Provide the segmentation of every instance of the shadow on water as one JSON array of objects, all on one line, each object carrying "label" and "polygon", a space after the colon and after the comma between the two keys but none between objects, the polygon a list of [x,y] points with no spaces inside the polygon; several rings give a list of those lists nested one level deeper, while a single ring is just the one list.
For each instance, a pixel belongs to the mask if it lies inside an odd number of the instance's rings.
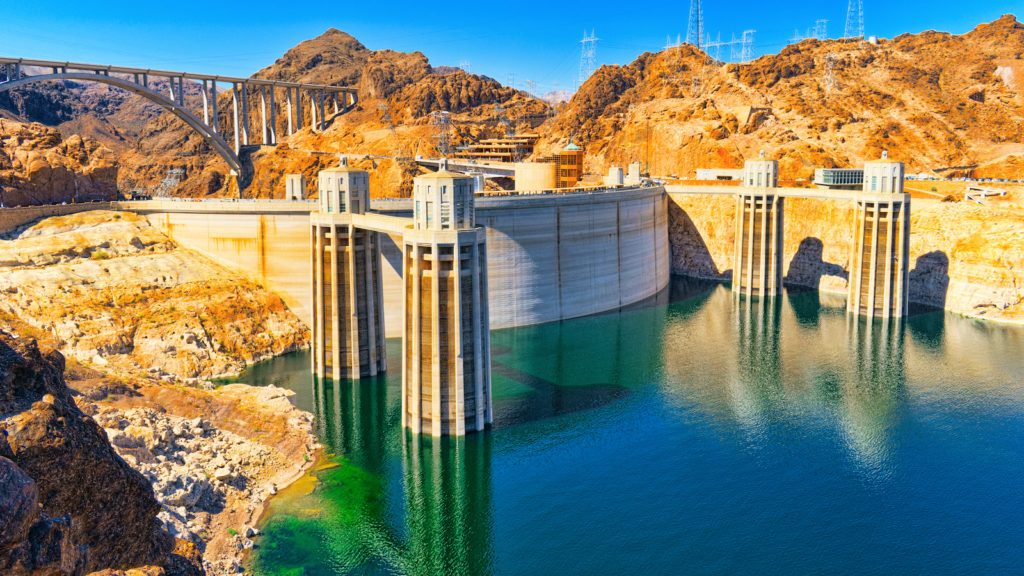
[{"label": "shadow on water", "polygon": [[606,406],[629,395],[634,387],[655,380],[660,360],[660,345],[668,309],[663,304],[676,295],[666,290],[653,299],[615,312],[555,323],[492,332],[492,379],[494,390],[494,427],[498,428],[573,414]]}]

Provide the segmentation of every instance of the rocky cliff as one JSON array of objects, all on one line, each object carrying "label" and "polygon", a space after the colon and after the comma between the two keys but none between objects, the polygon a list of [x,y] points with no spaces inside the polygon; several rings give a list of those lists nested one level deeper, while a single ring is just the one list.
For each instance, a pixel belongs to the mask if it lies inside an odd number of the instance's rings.
[{"label": "rocky cliff", "polygon": [[113,199],[116,193],[117,170],[115,154],[95,140],[75,135],[64,138],[58,130],[38,124],[26,124],[0,118],[0,206],[15,206]]},{"label": "rocky cliff", "polygon": [[153,373],[188,379],[236,372],[249,363],[302,347],[308,342],[308,330],[277,296],[231,270],[189,250],[182,249],[136,214],[95,211],[47,219],[0,243],[0,308],[30,325],[55,335],[63,352],[87,364],[138,374]]},{"label": "rocky cliff", "polygon": [[541,148],[549,149],[562,145],[572,136],[586,147],[589,167],[601,174],[609,163],[623,165],[633,160],[649,163],[653,174],[692,176],[696,167],[737,167],[763,150],[780,161],[783,178],[808,177],[816,166],[858,166],[887,149],[891,156],[906,162],[908,171],[960,176],[981,168],[989,175],[1019,177],[1024,148],[1024,93],[1020,82],[1024,71],[1024,27],[1011,15],[959,36],[937,32],[908,34],[876,44],[838,40],[807,40],[745,64],[721,64],[688,45],[643,55],[627,66],[603,66],[578,90],[564,111],[541,129],[548,135]]},{"label": "rocky cliff", "polygon": [[6,574],[82,574],[105,569],[124,569],[149,566],[169,574],[201,574],[202,569],[191,560],[175,553],[175,541],[159,524],[156,517],[160,508],[147,481],[116,454],[98,425],[78,409],[63,379],[64,358],[57,352],[42,353],[34,341],[0,330],[0,425],[4,431],[0,436],[0,477],[6,489],[0,492],[0,566]]}]

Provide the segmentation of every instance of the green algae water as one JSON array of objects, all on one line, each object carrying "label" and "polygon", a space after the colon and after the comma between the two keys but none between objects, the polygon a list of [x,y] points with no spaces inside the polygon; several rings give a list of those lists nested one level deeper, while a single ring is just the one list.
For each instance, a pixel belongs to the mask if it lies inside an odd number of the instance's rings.
[{"label": "green algae water", "polygon": [[329,454],[311,476],[273,500],[249,568],[258,575],[400,574],[967,574],[1016,574],[1024,571],[1024,330],[961,318],[941,312],[919,312],[895,327],[847,316],[844,299],[810,291],[764,301],[737,299],[722,285],[677,278],[662,302],[606,315],[492,333],[495,427],[485,433],[446,441],[412,436],[400,428],[399,342],[389,341],[389,376],[355,382],[316,381],[310,375],[308,354],[295,354],[253,367],[241,380],[295,389],[299,406],[315,413],[317,431]]}]

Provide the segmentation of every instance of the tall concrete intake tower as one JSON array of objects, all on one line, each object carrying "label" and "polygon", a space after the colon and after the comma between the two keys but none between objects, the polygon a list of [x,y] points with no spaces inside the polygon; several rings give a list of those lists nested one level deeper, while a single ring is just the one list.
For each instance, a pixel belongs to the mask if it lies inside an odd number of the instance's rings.
[{"label": "tall concrete intake tower", "polygon": [[744,167],[742,187],[736,196],[736,226],[732,288],[734,292],[748,296],[769,296],[781,294],[782,288],[783,226],[783,199],[778,193],[778,162],[773,160],[765,160],[763,152],[759,160],[747,160]]},{"label": "tall concrete intake tower", "polygon": [[441,171],[416,178],[414,182],[414,225],[403,234],[404,325],[402,343],[403,365],[402,390],[402,425],[414,432],[436,436],[463,435],[471,431],[480,431],[492,422],[489,325],[485,230],[475,224],[473,178],[448,171],[442,162]]},{"label": "tall concrete intake tower", "polygon": [[313,311],[312,332],[312,368],[315,375],[336,380],[373,376],[386,370],[384,338],[380,243],[378,233],[353,225],[352,215],[364,213],[369,204],[369,177],[367,172],[343,166],[324,170],[319,173],[319,210],[310,214],[311,227]]},{"label": "tall concrete intake tower", "polygon": [[897,318],[906,316],[908,310],[909,260],[909,227],[910,195],[903,192],[904,164],[887,159],[887,153],[883,153],[883,159],[865,163],[863,191],[856,201],[854,232],[857,243],[850,265],[848,311],[868,317]]}]

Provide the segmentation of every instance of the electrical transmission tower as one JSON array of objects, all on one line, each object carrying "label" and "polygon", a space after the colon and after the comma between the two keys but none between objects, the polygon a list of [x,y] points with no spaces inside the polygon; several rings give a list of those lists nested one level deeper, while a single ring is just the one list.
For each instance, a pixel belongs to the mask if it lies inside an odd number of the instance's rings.
[{"label": "electrical transmission tower", "polygon": [[469,60],[464,60],[460,62],[459,68],[463,70],[466,74],[471,74],[471,64]]},{"label": "electrical transmission tower", "polygon": [[382,122],[386,124],[389,130],[390,135],[393,141],[393,146],[398,156],[402,156],[403,151],[401,148],[400,140],[397,134],[393,120],[390,114],[389,108],[386,103],[381,103],[378,108],[382,113]]},{"label": "electrical transmission tower", "polygon": [[741,58],[741,62],[748,62],[753,60],[753,46],[755,30],[747,30],[743,32],[742,39]]},{"label": "electrical transmission tower", "polygon": [[701,4],[701,0],[691,0],[690,13],[687,34],[687,43],[701,49],[704,38],[703,16]]},{"label": "electrical transmission tower", "polygon": [[443,157],[447,157],[451,151],[450,135],[451,121],[449,112],[445,111],[440,111],[431,113],[431,124],[436,127],[437,151]]},{"label": "electrical transmission tower", "polygon": [[846,22],[845,35],[846,38],[864,38],[863,0],[849,0],[848,14]]},{"label": "electrical transmission tower", "polygon": [[838,85],[835,76],[835,65],[837,61],[837,54],[831,53],[826,55],[826,71],[823,83],[826,92],[831,92],[837,89]]},{"label": "electrical transmission tower", "polygon": [[497,116],[497,123],[502,126],[505,137],[510,137],[515,133],[511,121],[506,114],[505,108],[499,103],[495,108],[495,112]]},{"label": "electrical transmission tower", "polygon": [[828,19],[820,19],[815,22],[813,37],[819,41],[828,39],[827,28]]},{"label": "electrical transmission tower", "polygon": [[595,36],[593,29],[588,37],[586,31],[580,43],[581,47],[580,67],[578,83],[581,86],[593,73],[596,67],[596,44],[599,39]]}]

